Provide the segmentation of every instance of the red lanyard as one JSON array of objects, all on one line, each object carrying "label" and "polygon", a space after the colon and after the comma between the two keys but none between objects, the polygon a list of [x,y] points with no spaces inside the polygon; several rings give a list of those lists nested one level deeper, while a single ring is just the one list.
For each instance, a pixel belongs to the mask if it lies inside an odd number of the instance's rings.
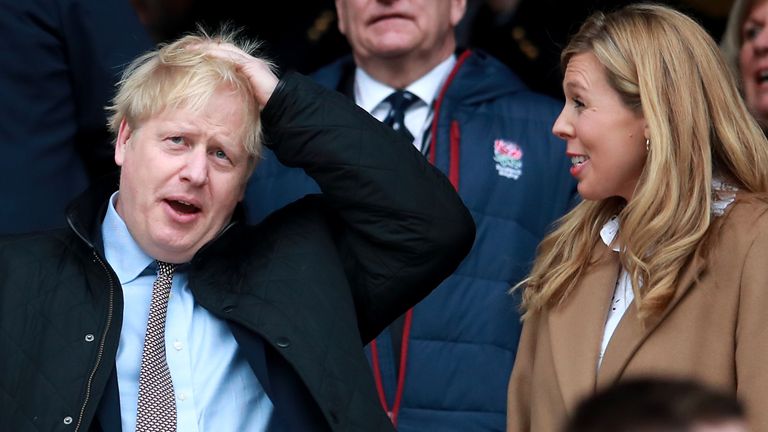
[{"label": "red lanyard", "polygon": [[[397,385],[393,407],[389,407],[384,390],[377,345],[375,338],[370,344],[372,361],[372,367],[377,391],[381,405],[396,428],[404,389],[409,343],[409,339],[413,316],[413,308],[406,311],[402,334],[402,342],[399,361]],[[433,165],[436,159],[437,125],[441,103],[446,91],[462,64],[471,55],[471,50],[467,50],[458,58],[453,70],[449,75],[435,103],[431,134],[431,144],[428,150],[428,159]],[[448,176],[453,186],[458,190],[459,176],[459,152],[460,132],[458,122],[454,120],[451,124],[450,135],[450,162]]]},{"label": "red lanyard", "polygon": [[380,403],[395,427],[397,426],[397,422],[400,406],[401,406],[405,380],[410,331],[412,323],[413,310],[409,309],[406,313],[403,327],[401,351],[399,357],[398,377],[394,405],[390,408],[387,402],[384,390],[381,370],[379,362],[379,355],[376,340],[373,340],[370,344],[372,361],[372,365],[376,388],[379,396]]}]

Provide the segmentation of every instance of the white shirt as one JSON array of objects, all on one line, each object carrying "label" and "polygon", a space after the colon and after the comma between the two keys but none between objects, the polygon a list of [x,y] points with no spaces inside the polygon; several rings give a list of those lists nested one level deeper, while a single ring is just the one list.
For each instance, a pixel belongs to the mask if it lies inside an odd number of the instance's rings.
[{"label": "white shirt", "polygon": [[[598,370],[601,365],[604,354],[611,337],[618,325],[625,312],[629,307],[634,298],[634,294],[630,276],[626,269],[622,266],[615,288],[609,309],[604,330],[604,335],[601,344],[598,361]],[[602,228],[600,234],[601,238],[606,245],[610,247],[619,229],[619,221],[617,216],[613,216]],[[617,245],[613,245],[612,250],[619,252],[621,248]]]},{"label": "white shirt", "polygon": [[[174,274],[167,314],[165,333],[166,356],[175,391],[177,414],[177,431],[265,431],[273,411],[273,405],[240,350],[226,322],[215,317],[196,303],[188,285],[186,272],[180,266]],[[116,361],[120,403],[122,431],[135,431],[138,397],[138,385],[143,345],[151,300],[152,286],[156,278],[153,258],[144,253],[131,236],[124,222],[114,208],[116,193],[110,198],[108,209],[102,227],[105,257],[118,276],[124,296],[123,319]]]},{"label": "white shirt", "polygon": [[[634,293],[630,276],[626,269],[622,266],[609,307],[598,359],[598,370],[600,367],[606,350],[611,338],[623,316],[634,299]],[[713,217],[721,216],[725,210],[735,199],[737,188],[717,178],[712,179],[713,196],[711,210]],[[602,240],[606,246],[611,247],[614,251],[619,252],[621,247],[617,244],[611,245],[619,230],[620,224],[617,216],[613,216],[602,228],[600,234]]]},{"label": "white shirt", "polygon": [[[420,99],[405,111],[405,125],[414,137],[414,146],[421,151],[424,138],[431,124],[433,103],[456,62],[456,56],[453,54],[426,74],[405,88]],[[390,109],[390,103],[383,101],[396,89],[378,81],[373,78],[361,68],[356,68],[355,77],[354,93],[355,103],[380,121],[384,120]]]}]

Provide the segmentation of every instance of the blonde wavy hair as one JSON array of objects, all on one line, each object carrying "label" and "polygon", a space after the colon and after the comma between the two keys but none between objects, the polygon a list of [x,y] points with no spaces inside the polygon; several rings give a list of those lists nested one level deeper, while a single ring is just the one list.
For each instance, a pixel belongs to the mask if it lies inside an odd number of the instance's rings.
[{"label": "blonde wavy hair", "polygon": [[734,80],[715,43],[701,27],[684,14],[660,5],[631,5],[609,14],[597,13],[586,21],[562,53],[561,60],[564,67],[575,54],[592,52],[605,68],[610,85],[619,93],[626,106],[642,112],[650,132],[650,147],[644,168],[630,202],[617,197],[596,201],[584,201],[557,222],[555,229],[541,241],[532,271],[517,287],[524,287],[522,308],[525,318],[536,312],[562,303],[594,263],[593,256],[602,226],[614,215],[619,214],[622,226],[618,236],[620,261],[631,277],[636,302],[641,320],[662,311],[673,297],[681,270],[695,254],[707,254],[705,238],[712,222],[710,213],[713,171],[747,192],[768,192],[768,143],[739,96]]},{"label": "blonde wavy hair", "polygon": [[112,103],[107,109],[109,115],[108,126],[116,136],[122,121],[126,120],[129,126],[135,129],[145,120],[169,108],[185,107],[194,110],[202,108],[214,93],[224,85],[241,96],[247,121],[244,125],[244,147],[254,163],[260,157],[262,146],[262,136],[259,109],[248,79],[236,70],[234,63],[208,55],[205,51],[205,45],[222,43],[231,44],[254,56],[259,46],[257,42],[239,39],[236,31],[225,29],[213,36],[200,29],[197,33],[185,36],[169,44],[160,45],[158,49],[148,52],[134,60],[125,70]]}]

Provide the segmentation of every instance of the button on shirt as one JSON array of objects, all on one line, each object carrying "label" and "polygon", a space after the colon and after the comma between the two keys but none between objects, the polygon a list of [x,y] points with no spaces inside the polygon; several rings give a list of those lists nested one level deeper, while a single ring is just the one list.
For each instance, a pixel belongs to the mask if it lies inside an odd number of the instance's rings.
[{"label": "button on shirt", "polygon": [[[432,117],[432,106],[442,86],[456,63],[456,55],[452,55],[426,74],[404,89],[416,95],[420,100],[414,103],[405,113],[405,125],[414,137],[414,146],[422,152],[424,137],[430,126]],[[393,88],[374,79],[361,68],[357,68],[355,72],[355,79],[354,94],[357,105],[364,109],[380,121],[384,120],[390,109],[390,104],[384,100],[397,89]]]},{"label": "button on shirt", "polygon": [[[187,273],[184,266],[179,266],[174,275],[168,309],[165,333],[167,363],[172,377],[176,399],[178,431],[265,431],[273,411],[273,406],[239,348],[226,322],[215,317],[196,303],[187,283]],[[154,259],[144,253],[133,239],[114,207],[116,192],[111,198],[102,228],[105,257],[118,276],[123,290],[124,312],[116,363],[123,431],[135,431],[138,396],[138,383],[144,338],[151,299],[152,286],[156,278]]]}]

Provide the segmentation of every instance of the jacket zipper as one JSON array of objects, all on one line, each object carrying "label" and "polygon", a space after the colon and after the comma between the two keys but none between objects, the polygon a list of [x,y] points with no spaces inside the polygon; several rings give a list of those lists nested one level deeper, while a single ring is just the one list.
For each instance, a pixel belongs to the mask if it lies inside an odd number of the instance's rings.
[{"label": "jacket zipper", "polygon": [[75,428],[75,432],[79,431],[82,423],[85,410],[90,398],[92,382],[95,375],[100,365],[103,355],[106,338],[110,328],[113,316],[114,302],[114,281],[111,274],[106,265],[94,250],[94,261],[99,263],[107,275],[109,280],[109,301],[107,318],[105,328],[100,340],[96,361],[87,381],[85,398],[82,404],[77,424]]}]

